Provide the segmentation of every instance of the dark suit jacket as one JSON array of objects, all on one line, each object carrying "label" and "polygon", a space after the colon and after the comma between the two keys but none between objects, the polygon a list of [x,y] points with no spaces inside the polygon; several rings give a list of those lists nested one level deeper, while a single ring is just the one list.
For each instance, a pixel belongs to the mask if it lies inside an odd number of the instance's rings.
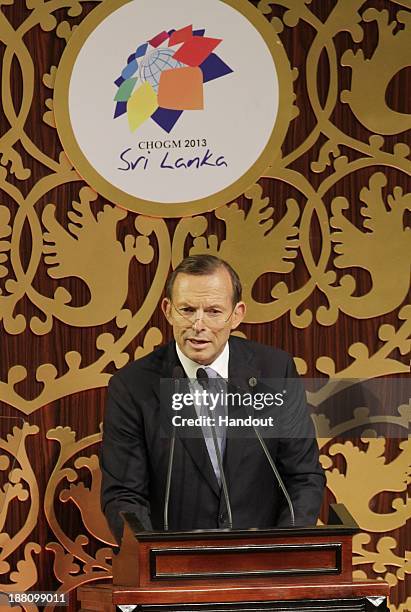
[{"label": "dark suit jacket", "polygon": [[[163,512],[170,444],[165,416],[172,410],[160,400],[160,378],[172,378],[173,368],[180,365],[173,342],[121,369],[110,380],[105,418],[101,460],[102,478],[102,509],[117,540],[121,537],[122,527],[121,510],[136,512],[145,529],[163,530]],[[282,416],[279,437],[265,437],[269,451],[283,479],[294,506],[296,525],[315,525],[320,509],[325,481],[318,459],[318,449],[313,426],[307,410],[301,384],[297,382],[297,392],[293,391],[286,407],[275,411]],[[232,510],[234,528],[290,526],[289,509],[261,446],[250,428],[246,437],[227,438],[224,460],[225,471]],[[177,428],[169,507],[169,529],[175,530],[228,528],[224,498],[220,491],[203,438],[184,438],[182,431]],[[285,352],[236,337],[230,337],[229,377],[240,383],[254,377],[258,380],[274,378],[284,381],[285,388],[297,374],[292,358]]]}]

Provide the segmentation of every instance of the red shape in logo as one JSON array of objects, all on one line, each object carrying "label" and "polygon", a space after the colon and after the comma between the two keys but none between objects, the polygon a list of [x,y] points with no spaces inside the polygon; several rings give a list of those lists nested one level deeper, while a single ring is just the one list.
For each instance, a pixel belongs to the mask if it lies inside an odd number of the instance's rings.
[{"label": "red shape in logo", "polygon": [[192,25],[190,25],[176,31],[171,34],[170,39],[168,45],[169,47],[177,44],[185,42],[190,39],[192,38]]},{"label": "red shape in logo", "polygon": [[203,63],[203,62],[222,41],[222,39],[216,39],[204,37],[199,37],[195,36],[186,41],[174,55],[173,58],[174,59],[192,67],[196,67]]},{"label": "red shape in logo", "polygon": [[169,34],[165,31],[163,31],[148,41],[152,47],[158,48],[157,47],[162,43],[169,38]]}]

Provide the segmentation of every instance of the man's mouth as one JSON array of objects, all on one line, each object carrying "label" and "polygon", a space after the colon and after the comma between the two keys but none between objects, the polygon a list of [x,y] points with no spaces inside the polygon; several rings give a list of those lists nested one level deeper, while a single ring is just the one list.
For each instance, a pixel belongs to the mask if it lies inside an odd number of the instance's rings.
[{"label": "man's mouth", "polygon": [[188,342],[194,346],[199,347],[200,347],[204,346],[208,344],[208,341],[203,339],[189,338],[188,337]]}]

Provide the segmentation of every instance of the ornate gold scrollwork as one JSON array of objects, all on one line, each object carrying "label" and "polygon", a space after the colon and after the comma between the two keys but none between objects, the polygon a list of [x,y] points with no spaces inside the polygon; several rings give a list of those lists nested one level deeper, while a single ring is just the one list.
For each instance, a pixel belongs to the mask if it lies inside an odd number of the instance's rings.
[{"label": "ornate gold scrollwork", "polygon": [[[17,567],[10,574],[10,582],[0,584],[0,591],[7,592],[24,591],[31,588],[37,582],[38,576],[37,568],[33,555],[40,554],[41,548],[37,542],[25,542],[36,526],[39,514],[39,494],[37,482],[33,469],[27,454],[26,443],[27,436],[38,434],[39,428],[24,422],[21,426],[15,425],[16,419],[2,418],[1,425],[2,434],[9,430],[6,439],[0,437],[0,470],[7,473],[6,482],[0,490],[0,576],[9,573],[12,568],[7,560],[19,547],[23,547],[23,558],[17,562]],[[16,503],[29,501],[29,505],[22,524],[16,533],[9,534],[4,531],[6,521]]]},{"label": "ornate gold scrollwork", "polygon": [[[390,22],[388,10],[378,11],[372,7],[363,12],[362,18],[364,22],[377,21],[379,36],[378,43],[371,57],[366,59],[361,49],[356,53],[350,50],[346,51],[342,57],[342,65],[351,67],[352,72],[351,87],[350,91],[342,91],[341,96],[342,102],[349,104],[352,111],[359,121],[372,132],[389,135],[401,133],[411,128],[411,116],[404,113],[396,112],[388,106],[386,99],[387,88],[394,76],[410,65],[410,57],[409,53],[411,30],[411,14],[406,11],[397,11],[397,21],[404,26],[400,31],[394,32],[398,23],[394,21]],[[363,96],[366,90],[368,95]]]},{"label": "ornate gold scrollwork", "polygon": [[[61,585],[58,591],[66,593],[88,581],[107,579],[111,577],[111,564],[112,548],[106,546],[100,547],[94,555],[88,552],[86,548],[90,542],[89,536],[82,533],[70,537],[59,522],[55,510],[56,496],[64,503],[72,503],[80,512],[86,529],[91,536],[110,545],[115,544],[99,507],[99,493],[101,476],[98,467],[97,455],[87,457],[80,454],[101,441],[101,432],[89,436],[77,441],[75,432],[68,427],[59,427],[50,430],[47,434],[48,439],[57,441],[60,446],[60,452],[53,472],[48,482],[44,500],[44,512],[49,525],[58,541],[49,542],[46,547],[54,553],[54,572]],[[91,479],[91,486],[87,487],[81,479],[79,471],[86,467]],[[67,482],[71,483],[68,489],[60,487]]]}]

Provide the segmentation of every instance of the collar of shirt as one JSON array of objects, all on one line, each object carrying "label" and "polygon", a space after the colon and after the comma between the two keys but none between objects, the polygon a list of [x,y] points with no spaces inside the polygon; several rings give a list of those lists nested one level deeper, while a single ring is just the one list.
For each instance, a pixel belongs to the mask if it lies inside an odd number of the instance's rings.
[{"label": "collar of shirt", "polygon": [[[222,352],[215,361],[207,366],[215,370],[222,378],[227,379],[228,377],[229,348],[229,343],[227,342]],[[176,343],[176,352],[183,368],[188,378],[192,379],[196,379],[197,371],[200,367],[205,367],[195,362],[183,354]]]}]

